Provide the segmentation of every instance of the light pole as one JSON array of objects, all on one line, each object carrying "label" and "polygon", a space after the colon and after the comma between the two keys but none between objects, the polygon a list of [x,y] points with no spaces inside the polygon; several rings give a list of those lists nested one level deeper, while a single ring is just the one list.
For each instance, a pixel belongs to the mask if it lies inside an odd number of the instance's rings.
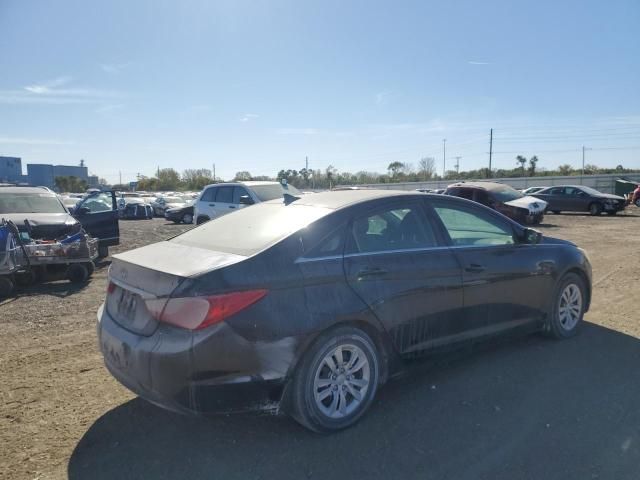
[{"label": "light pole", "polygon": [[443,139],[443,173],[442,177],[444,181],[446,169],[446,139]]},{"label": "light pole", "polygon": [[583,179],[585,171],[585,151],[587,150],[591,150],[591,148],[588,148],[583,145],[582,148],[582,162],[581,181],[580,179],[581,184],[583,183]]}]

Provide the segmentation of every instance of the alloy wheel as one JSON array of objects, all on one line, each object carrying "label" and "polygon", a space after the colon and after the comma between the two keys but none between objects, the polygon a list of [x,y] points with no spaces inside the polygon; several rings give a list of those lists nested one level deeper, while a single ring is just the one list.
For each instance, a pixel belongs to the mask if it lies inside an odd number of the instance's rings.
[{"label": "alloy wheel", "polygon": [[582,294],[578,285],[571,283],[566,286],[561,295],[559,301],[558,313],[561,326],[564,330],[569,331],[573,329],[579,321],[582,311]]},{"label": "alloy wheel", "polygon": [[325,416],[335,419],[341,419],[351,414],[358,409],[365,399],[370,383],[371,367],[365,353],[360,347],[350,344],[343,344],[337,346],[328,353],[319,364],[315,376],[313,386],[314,399],[317,407]]}]

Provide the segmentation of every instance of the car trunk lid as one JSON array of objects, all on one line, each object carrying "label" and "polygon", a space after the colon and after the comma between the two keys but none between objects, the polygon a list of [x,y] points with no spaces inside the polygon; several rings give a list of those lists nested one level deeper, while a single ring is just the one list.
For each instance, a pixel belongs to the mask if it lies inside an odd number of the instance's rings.
[{"label": "car trunk lid", "polygon": [[166,242],[160,242],[114,256],[109,273],[110,284],[108,289],[106,303],[107,312],[121,326],[135,333],[146,336],[153,334],[159,324],[156,318],[147,307],[149,301],[154,301],[154,309],[158,309],[158,299],[168,299],[178,286],[191,277],[241,261],[247,257]]}]

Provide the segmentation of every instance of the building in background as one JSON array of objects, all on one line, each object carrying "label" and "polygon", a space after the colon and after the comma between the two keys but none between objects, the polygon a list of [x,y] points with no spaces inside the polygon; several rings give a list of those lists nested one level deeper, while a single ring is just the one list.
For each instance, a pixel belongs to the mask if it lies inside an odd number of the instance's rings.
[{"label": "building in background", "polygon": [[27,164],[27,175],[29,184],[35,186],[43,186],[51,188],[55,188],[55,178],[63,176],[67,177],[72,176],[76,177],[89,183],[88,169],[85,165],[78,166],[62,165],[40,164]]},{"label": "building in background", "polygon": [[22,171],[21,158],[17,157],[0,156],[0,183],[19,183],[24,181]]}]

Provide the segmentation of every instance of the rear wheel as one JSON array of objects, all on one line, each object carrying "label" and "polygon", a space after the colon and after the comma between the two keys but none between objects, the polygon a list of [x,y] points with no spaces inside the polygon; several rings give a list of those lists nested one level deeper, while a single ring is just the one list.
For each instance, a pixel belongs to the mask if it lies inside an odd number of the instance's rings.
[{"label": "rear wheel", "polygon": [[108,256],[109,255],[109,251],[108,246],[103,245],[99,245],[98,248],[98,257],[100,258],[104,258]]},{"label": "rear wheel", "polygon": [[196,224],[199,225],[204,223],[210,220],[208,219],[210,218],[203,216],[199,216],[197,219]]},{"label": "rear wheel", "polygon": [[72,283],[82,283],[86,281],[89,276],[89,272],[87,268],[84,264],[77,263],[69,265],[66,273],[67,279]]},{"label": "rear wheel", "polygon": [[585,283],[579,275],[572,273],[565,276],[561,281],[554,297],[548,329],[549,336],[560,339],[571,337],[576,333],[582,321],[587,300]]},{"label": "rear wheel", "polygon": [[597,202],[593,202],[589,207],[589,213],[593,216],[597,216],[601,214],[603,209],[601,204]]},{"label": "rear wheel", "polygon": [[0,276],[0,298],[6,297],[10,295],[13,291],[15,286],[13,281],[12,281],[10,277],[6,276]]},{"label": "rear wheel", "polygon": [[350,327],[340,327],[321,336],[305,355],[294,374],[290,392],[290,415],[305,427],[320,433],[328,433],[346,428],[354,424],[365,412],[372,402],[378,385],[380,372],[379,355],[374,343],[366,333],[358,329]]}]

